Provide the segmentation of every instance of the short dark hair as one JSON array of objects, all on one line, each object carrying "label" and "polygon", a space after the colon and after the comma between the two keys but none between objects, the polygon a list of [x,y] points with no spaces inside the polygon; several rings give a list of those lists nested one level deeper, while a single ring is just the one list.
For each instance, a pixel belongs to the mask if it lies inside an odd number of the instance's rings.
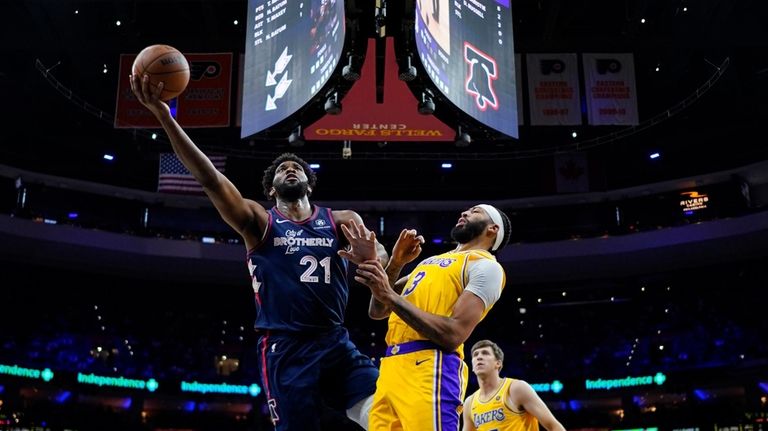
[{"label": "short dark hair", "polygon": [[504,354],[500,347],[495,343],[491,341],[486,339],[487,340],[481,340],[477,342],[472,346],[471,351],[471,355],[478,349],[486,347],[490,347],[496,359],[500,361],[503,365],[504,358]]},{"label": "short dark hair", "polygon": [[264,195],[269,199],[274,199],[270,195],[276,170],[280,164],[286,161],[292,161],[297,163],[301,166],[308,178],[308,184],[310,188],[314,189],[317,179],[315,172],[310,167],[308,163],[294,153],[284,153],[279,156],[264,170],[264,174],[262,182]]}]

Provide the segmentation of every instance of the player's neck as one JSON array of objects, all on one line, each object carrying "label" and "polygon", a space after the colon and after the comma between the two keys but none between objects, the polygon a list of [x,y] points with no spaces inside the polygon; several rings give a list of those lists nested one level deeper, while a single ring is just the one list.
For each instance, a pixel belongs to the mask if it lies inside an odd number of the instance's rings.
[{"label": "player's neck", "polygon": [[455,251],[459,252],[463,252],[467,251],[476,250],[488,251],[489,247],[481,238],[477,238],[472,241],[458,245]]},{"label": "player's neck", "polygon": [[277,199],[276,204],[278,211],[292,220],[299,221],[303,220],[311,216],[312,212],[312,206],[307,197],[305,196],[295,201],[288,201]]},{"label": "player's neck", "polygon": [[503,381],[503,379],[497,374],[493,374],[484,378],[479,378],[478,380],[480,393],[479,393],[481,401],[486,401],[496,393],[499,389]]}]

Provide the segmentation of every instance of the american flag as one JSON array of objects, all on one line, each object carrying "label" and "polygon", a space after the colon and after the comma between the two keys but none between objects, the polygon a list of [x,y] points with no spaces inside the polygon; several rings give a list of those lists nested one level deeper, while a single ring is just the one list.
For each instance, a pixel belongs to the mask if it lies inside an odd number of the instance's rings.
[{"label": "american flag", "polygon": [[[159,163],[158,192],[193,194],[203,194],[203,188],[184,166],[174,153],[161,153]],[[221,172],[225,172],[226,156],[208,156],[216,168]]]}]

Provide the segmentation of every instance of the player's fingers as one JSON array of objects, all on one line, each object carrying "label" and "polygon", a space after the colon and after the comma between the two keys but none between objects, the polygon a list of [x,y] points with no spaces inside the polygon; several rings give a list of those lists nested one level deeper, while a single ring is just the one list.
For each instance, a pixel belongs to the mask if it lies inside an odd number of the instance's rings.
[{"label": "player's fingers", "polygon": [[343,233],[347,239],[354,239],[355,237],[352,231],[346,224],[342,224],[341,226]]},{"label": "player's fingers", "polygon": [[148,74],[144,74],[141,78],[141,88],[142,96],[146,97],[144,96],[151,94],[150,87],[149,76]]},{"label": "player's fingers", "polygon": [[425,239],[424,239],[423,235],[420,235],[416,237],[416,239],[420,244],[424,244],[425,243]]},{"label": "player's fingers", "polygon": [[153,95],[159,97],[161,94],[163,90],[164,86],[164,82],[161,81],[154,90],[154,91]]},{"label": "player's fingers", "polygon": [[142,77],[137,75],[132,75],[131,81],[131,85],[133,93],[139,101],[143,103],[146,99],[142,90]]},{"label": "player's fingers", "polygon": [[374,274],[377,272],[383,271],[383,268],[377,258],[376,260],[369,260],[362,262],[358,265],[358,269],[362,270],[367,271],[372,274]]},{"label": "player's fingers", "polygon": [[370,261],[365,261],[367,262],[361,262],[358,266],[356,270],[358,274],[360,274],[364,272],[368,274],[372,274],[372,270],[373,272],[375,268],[371,263],[365,263]]},{"label": "player's fingers", "polygon": [[351,220],[351,222],[355,228],[355,229],[357,233],[358,237],[363,238],[365,237],[365,234],[364,229],[365,229],[364,225],[360,224],[353,220]]},{"label": "player's fingers", "polygon": [[361,277],[365,279],[365,280],[369,280],[371,279],[372,273],[368,271],[358,268],[356,271],[356,275]]}]

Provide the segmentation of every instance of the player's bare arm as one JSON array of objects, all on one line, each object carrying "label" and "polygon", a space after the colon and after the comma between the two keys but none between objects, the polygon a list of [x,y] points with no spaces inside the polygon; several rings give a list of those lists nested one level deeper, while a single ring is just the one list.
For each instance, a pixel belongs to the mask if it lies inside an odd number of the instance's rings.
[{"label": "player's bare arm", "polygon": [[148,77],[132,76],[130,80],[132,89],[138,100],[154,114],[161,124],[171,142],[173,150],[179,159],[201,185],[224,220],[245,239],[246,246],[250,249],[258,243],[268,218],[266,210],[255,201],[244,199],[236,187],[222,174],[215,167],[208,157],[199,149],[171,115],[168,105],[159,98],[163,87],[162,83],[153,89],[150,85]]},{"label": "player's bare arm", "polygon": [[412,328],[428,339],[439,345],[446,351],[453,351],[466,340],[480,320],[485,309],[483,301],[473,293],[465,291],[456,302],[451,316],[446,317],[433,314],[420,309],[402,297],[390,286],[388,277],[384,269],[378,261],[367,261],[358,266],[357,273],[355,280],[369,287],[374,297],[400,317]]},{"label": "player's bare arm", "polygon": [[512,405],[508,406],[516,411],[527,411],[534,416],[547,431],[565,431],[563,425],[557,420],[543,401],[531,386],[527,382],[520,380],[516,380],[509,386],[509,395],[506,401]]},{"label": "player's bare arm", "polygon": [[473,396],[472,394],[465,399],[463,406],[463,410],[462,414],[463,418],[463,424],[462,431],[475,431],[476,429],[473,421],[471,415],[471,408]]},{"label": "player's bare arm", "polygon": [[[402,292],[408,277],[399,278],[403,267],[419,256],[422,250],[421,246],[424,242],[424,238],[413,229],[403,229],[400,234],[393,249],[389,262],[385,270],[387,274],[390,285],[398,295]],[[379,320],[387,318],[391,314],[391,309],[379,301],[372,295],[369,307],[369,315],[372,319]]]},{"label": "player's bare arm", "polygon": [[375,233],[367,228],[359,214],[350,210],[341,210],[337,211],[333,211],[334,222],[341,227],[343,237],[346,241],[346,247],[339,251],[339,255],[356,264],[368,260],[378,259],[385,266],[389,260],[389,256],[382,244],[380,244],[376,238]]}]

